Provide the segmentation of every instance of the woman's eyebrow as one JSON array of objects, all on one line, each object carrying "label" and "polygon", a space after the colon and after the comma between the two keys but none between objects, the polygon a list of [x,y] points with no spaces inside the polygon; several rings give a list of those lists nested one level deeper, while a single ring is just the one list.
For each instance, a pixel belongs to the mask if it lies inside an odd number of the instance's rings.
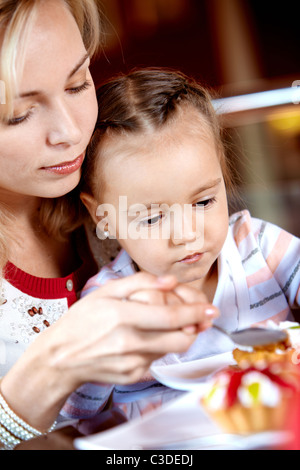
[{"label": "woman's eyebrow", "polygon": [[[67,80],[69,80],[82,66],[87,60],[89,58],[89,54],[87,52],[84,56],[72,70],[68,76]],[[17,98],[26,98],[39,95],[43,93],[42,92],[38,90],[34,91],[31,91],[20,94]]]},{"label": "woman's eyebrow", "polygon": [[79,62],[72,70],[69,75],[68,78],[69,79],[79,70],[89,57],[89,55],[87,52],[84,56]]}]

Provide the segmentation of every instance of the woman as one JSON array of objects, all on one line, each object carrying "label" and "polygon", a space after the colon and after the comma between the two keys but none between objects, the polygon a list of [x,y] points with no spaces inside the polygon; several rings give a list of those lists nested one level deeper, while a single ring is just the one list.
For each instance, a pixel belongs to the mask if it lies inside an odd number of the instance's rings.
[{"label": "woman", "polygon": [[[0,313],[0,410],[6,421],[0,421],[0,440],[7,444],[30,438],[51,428],[67,398],[76,388],[88,381],[111,383],[128,383],[137,381],[145,372],[153,360],[169,352],[185,351],[195,339],[197,331],[208,327],[218,313],[200,293],[177,284],[173,278],[159,279],[142,273],[119,281],[113,281],[76,303],[78,293],[96,268],[81,229],[80,211],[76,209],[77,194],[73,191],[80,179],[80,170],[97,117],[97,105],[94,86],[89,70],[89,63],[100,38],[97,5],[91,0],[76,1],[70,0],[0,0],[1,56],[0,77],[6,88],[6,105],[1,105],[0,140],[0,199],[1,223],[0,227],[2,282]],[[153,291],[152,306],[129,299],[139,291]],[[174,291],[183,302],[169,308],[162,300],[164,291]]]}]

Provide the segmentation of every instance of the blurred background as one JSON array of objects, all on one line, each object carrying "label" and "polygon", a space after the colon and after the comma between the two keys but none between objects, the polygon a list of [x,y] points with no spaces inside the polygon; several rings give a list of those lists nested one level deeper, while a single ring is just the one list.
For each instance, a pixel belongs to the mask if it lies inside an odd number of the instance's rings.
[{"label": "blurred background", "polygon": [[[126,72],[135,67],[148,66],[159,66],[175,68],[195,78],[216,92],[216,96],[225,100],[216,102],[216,106],[221,114],[226,133],[226,138],[231,147],[230,155],[240,177],[238,181],[241,198],[238,208],[248,207],[253,216],[269,220],[300,237],[299,207],[300,209],[300,96],[292,93],[300,90],[300,62],[299,4],[297,0],[281,2],[263,0],[102,0],[105,28],[105,43],[99,57],[91,66],[96,85],[119,72]],[[250,94],[250,107],[245,99]]]}]

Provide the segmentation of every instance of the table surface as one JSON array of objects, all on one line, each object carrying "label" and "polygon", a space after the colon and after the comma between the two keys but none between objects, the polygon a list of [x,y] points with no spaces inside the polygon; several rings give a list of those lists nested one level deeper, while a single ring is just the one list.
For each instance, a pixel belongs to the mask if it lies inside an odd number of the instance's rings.
[{"label": "table surface", "polygon": [[69,426],[62,429],[40,437],[27,441],[23,442],[16,447],[15,450],[75,450],[73,443],[74,439],[83,435],[74,428],[75,427]]},{"label": "table surface", "polygon": [[[87,420],[82,422],[79,428],[79,430],[73,426],[69,425],[53,432],[28,441],[23,442],[16,447],[15,450],[47,450],[45,451],[54,450],[77,450],[74,445],[74,439],[90,434],[97,433],[116,427],[124,422],[124,416],[113,410],[108,412],[104,412],[104,419],[99,417],[100,423],[94,420]],[[261,447],[269,450],[273,449],[274,445],[277,450],[289,450],[289,442],[284,442],[278,441],[270,446],[268,445]],[[190,449],[196,449],[199,447],[193,447]],[[255,447],[250,448],[251,450],[255,450]],[[243,451],[243,448],[238,449]]]},{"label": "table surface", "polygon": [[[14,449],[23,451],[30,450],[47,450],[45,451],[54,450],[61,450],[65,451],[76,450],[73,444],[75,438],[82,437],[82,434],[73,427],[71,425],[60,430],[55,431],[50,434],[33,439],[22,443]],[[299,450],[299,446],[295,449],[289,447],[288,444],[284,443],[283,442],[281,446],[278,442],[274,449],[277,450]],[[274,450],[272,445],[269,449],[268,447],[264,450]]]}]

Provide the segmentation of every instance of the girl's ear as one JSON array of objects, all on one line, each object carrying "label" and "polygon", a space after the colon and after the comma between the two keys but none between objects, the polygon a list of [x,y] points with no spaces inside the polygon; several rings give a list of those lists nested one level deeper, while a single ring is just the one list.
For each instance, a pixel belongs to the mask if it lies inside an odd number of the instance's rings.
[{"label": "girl's ear", "polygon": [[96,225],[99,221],[99,220],[96,215],[97,209],[97,208],[99,204],[95,198],[89,194],[84,192],[83,191],[80,195],[80,199],[87,209],[89,213]]}]

